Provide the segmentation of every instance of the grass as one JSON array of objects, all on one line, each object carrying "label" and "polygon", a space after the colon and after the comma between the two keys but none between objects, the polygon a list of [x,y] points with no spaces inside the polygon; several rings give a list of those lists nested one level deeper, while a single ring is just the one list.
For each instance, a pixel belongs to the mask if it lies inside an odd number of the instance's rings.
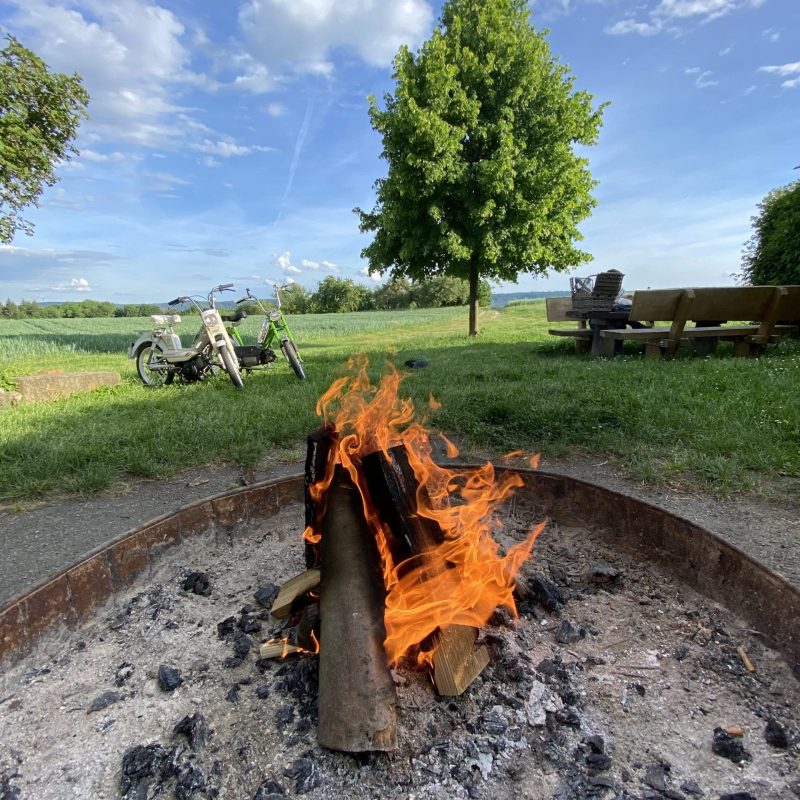
[{"label": "grass", "polygon": [[[422,405],[432,392],[443,405],[429,417],[432,425],[463,442],[467,448],[498,453],[514,449],[540,451],[549,456],[600,455],[621,466],[631,478],[652,483],[677,482],[722,493],[745,487],[768,493],[780,484],[796,491],[800,472],[800,341],[784,342],[759,360],[732,359],[722,345],[719,357],[648,361],[633,350],[608,363],[574,355],[571,343],[548,336],[543,300],[483,313],[483,335],[472,341],[466,335],[466,310],[452,309],[307,316],[290,319],[310,378],[299,383],[283,360],[273,371],[247,376],[244,392],[237,393],[224,377],[202,385],[183,384],[152,391],[140,384],[125,350],[147,319],[0,321],[0,380],[45,369],[87,370],[114,369],[123,374],[123,385],[47,404],[17,407],[0,412],[0,502],[18,502],[57,494],[100,491],[132,476],[166,477],[181,469],[221,460],[241,464],[257,464],[268,450],[294,447],[317,423],[313,406],[352,354],[367,352],[374,379],[382,372],[385,358],[400,365],[410,357],[424,357],[431,366],[411,373],[401,390]],[[252,340],[260,322],[253,317],[243,324],[245,340]],[[189,318],[181,325],[185,338],[196,329],[197,318]]]}]

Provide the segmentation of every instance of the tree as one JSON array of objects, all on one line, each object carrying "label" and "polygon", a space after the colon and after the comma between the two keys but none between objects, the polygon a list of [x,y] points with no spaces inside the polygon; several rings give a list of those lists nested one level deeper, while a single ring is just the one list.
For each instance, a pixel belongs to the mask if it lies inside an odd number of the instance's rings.
[{"label": "tree", "polygon": [[337,313],[364,310],[370,303],[370,291],[364,286],[356,283],[351,279],[344,279],[328,276],[318,284],[317,291],[313,294],[312,301],[314,313]]},{"label": "tree", "polygon": [[22,210],[29,205],[35,205],[45,186],[51,186],[56,183],[55,166],[79,152],[72,145],[89,99],[80,77],[50,71],[43,61],[24,47],[10,35],[7,46],[0,51],[0,243],[10,243],[18,229],[30,235],[34,225],[22,217]]},{"label": "tree", "polygon": [[753,285],[769,285],[800,284],[800,179],[770,192],[758,206],[759,214],[752,218],[754,231],[743,252],[741,277],[745,283]]},{"label": "tree", "polygon": [[383,157],[388,161],[388,177],[376,181],[376,205],[370,213],[358,209],[361,230],[376,235],[362,253],[373,271],[422,279],[440,273],[470,280],[470,335],[476,335],[480,277],[514,281],[520,272],[564,271],[592,258],[572,243],[581,237],[576,227],[596,203],[589,193],[594,185],[586,160],[574,154],[573,144],[593,145],[601,125],[603,105],[593,110],[591,94],[573,89],[574,77],[551,53],[544,35],[531,27],[526,0],[446,0],[438,28],[415,56],[403,46],[394,61],[395,93],[385,95],[385,111],[370,97],[371,125],[383,136]]}]

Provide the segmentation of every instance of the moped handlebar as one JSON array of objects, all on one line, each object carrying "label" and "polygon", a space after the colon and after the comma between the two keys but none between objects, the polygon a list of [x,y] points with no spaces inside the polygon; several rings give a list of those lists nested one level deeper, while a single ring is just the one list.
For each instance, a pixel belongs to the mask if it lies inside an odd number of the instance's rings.
[{"label": "moped handlebar", "polygon": [[233,283],[227,283],[229,284],[224,284],[220,285],[214,290],[212,291],[226,291],[231,290],[234,285]]},{"label": "moped handlebar", "polygon": [[249,298],[246,296],[234,302],[238,305],[242,303],[247,302]]},{"label": "moped handlebar", "polygon": [[184,301],[187,298],[183,297],[178,297],[173,300],[169,301],[168,304],[170,306],[177,305]]}]

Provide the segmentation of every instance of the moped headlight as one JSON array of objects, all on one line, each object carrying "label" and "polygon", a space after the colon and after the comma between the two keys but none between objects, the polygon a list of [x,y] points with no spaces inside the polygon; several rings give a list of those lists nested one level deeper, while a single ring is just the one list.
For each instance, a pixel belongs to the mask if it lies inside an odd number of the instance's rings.
[{"label": "moped headlight", "polygon": [[269,318],[274,322],[276,322],[280,320],[280,315],[279,311],[275,310],[269,312]]}]

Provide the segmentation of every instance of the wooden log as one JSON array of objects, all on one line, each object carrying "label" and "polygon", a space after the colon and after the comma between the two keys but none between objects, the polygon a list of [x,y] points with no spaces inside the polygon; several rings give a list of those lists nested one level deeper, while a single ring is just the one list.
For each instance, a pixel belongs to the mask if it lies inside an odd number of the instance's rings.
[{"label": "wooden log", "polygon": [[284,619],[289,617],[293,605],[296,600],[315,588],[320,584],[320,569],[309,569],[283,584],[271,608],[271,614],[278,619]]},{"label": "wooden log", "polygon": [[396,749],[396,731],[396,696],[383,645],[385,632],[383,620],[385,593],[376,541],[364,517],[360,494],[342,467],[337,467],[332,484],[328,490],[325,514],[322,523],[322,576],[320,604],[321,622],[319,668],[318,741],[323,747],[349,752]]},{"label": "wooden log", "polygon": [[[416,513],[419,484],[411,466],[404,445],[390,448],[388,460],[382,452],[371,453],[362,460],[362,466],[371,500],[395,538],[389,545],[396,563],[412,555],[423,553],[442,542],[444,535],[438,523]],[[471,626],[454,625],[433,634],[434,649],[433,662],[434,684],[441,695],[453,696],[462,694],[488,663],[490,654],[485,646],[475,647],[477,630]]]},{"label": "wooden log", "polygon": [[[307,437],[307,452],[304,471],[305,479],[305,522],[306,528],[313,528],[318,534],[324,510],[321,503],[314,500],[311,490],[312,486],[325,480],[331,467],[330,460],[335,457],[335,444],[337,440],[336,432],[332,425],[326,425],[321,427]],[[319,567],[320,555],[320,549],[318,544],[312,544],[307,541],[305,547],[305,554],[306,566],[310,568]]]}]

